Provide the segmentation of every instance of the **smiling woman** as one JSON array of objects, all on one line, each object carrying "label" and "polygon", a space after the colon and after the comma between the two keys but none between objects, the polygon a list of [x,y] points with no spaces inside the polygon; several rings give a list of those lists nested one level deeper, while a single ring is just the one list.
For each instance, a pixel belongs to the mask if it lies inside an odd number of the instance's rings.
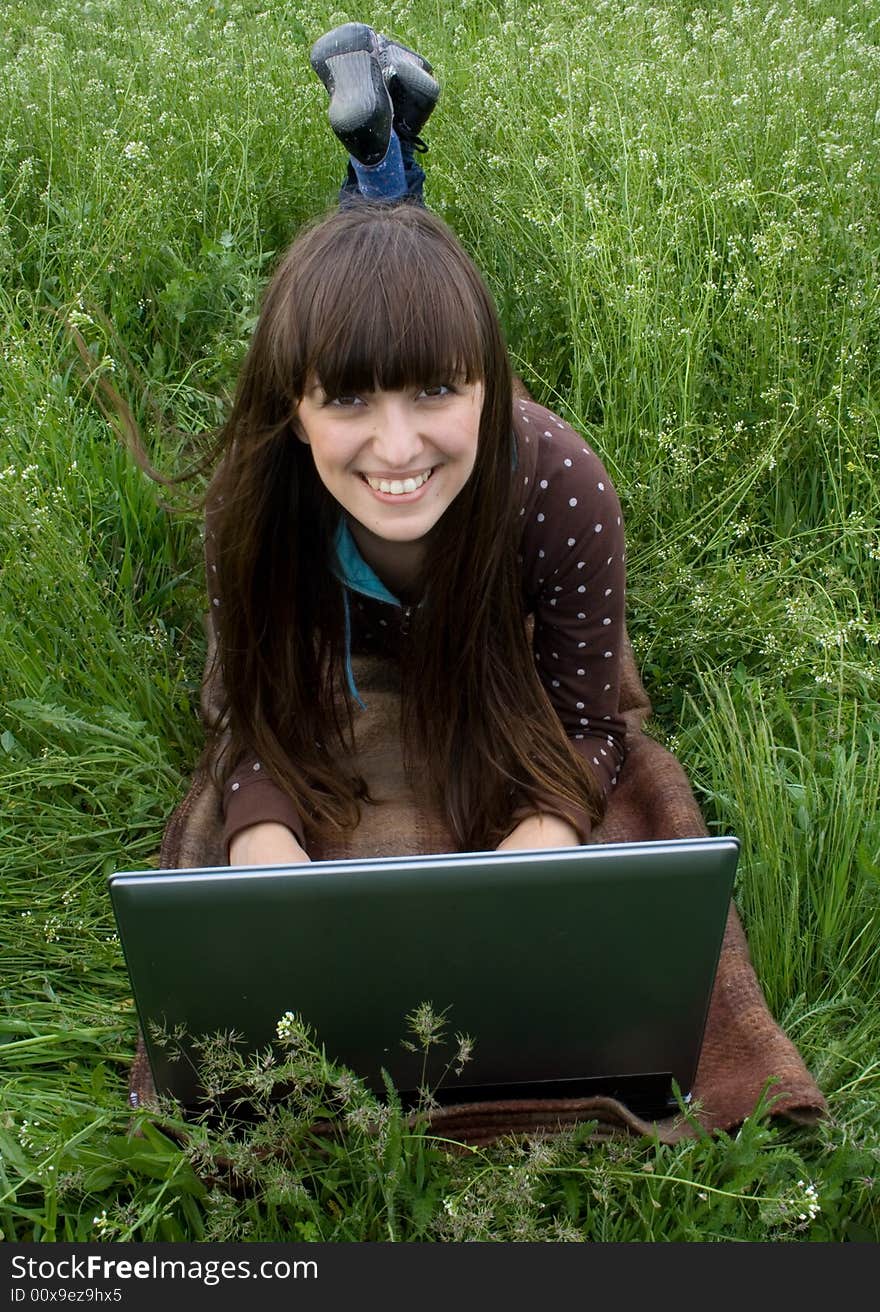
[{"label": "smiling woman", "polygon": [[[368,791],[350,764],[359,702],[351,656],[378,654],[400,669],[404,759],[425,766],[434,797],[462,848],[562,846],[586,841],[620,769],[624,751],[618,692],[624,606],[624,552],[619,504],[605,469],[581,439],[558,418],[534,404],[513,401],[509,362],[494,304],[472,262],[443,222],[419,206],[362,203],[327,217],[297,238],[270,284],[223,439],[223,454],[209,496],[207,555],[218,658],[226,708],[222,779],[229,858],[235,864],[305,859],[308,833],[355,828]],[[531,646],[525,626],[528,613],[535,619]]]},{"label": "smiling woman", "polygon": [[355,763],[358,719],[363,709],[354,670],[361,657],[388,662],[400,687],[400,757],[428,790],[427,799],[462,849],[555,847],[586,842],[624,761],[624,727],[618,705],[624,612],[624,549],[619,505],[605,469],[579,436],[548,410],[513,399],[511,369],[498,315],[486,284],[454,235],[420,201],[424,176],[412,153],[440,92],[425,59],[361,24],[346,24],[317,41],[311,63],[330,94],[330,123],[351,157],[338,211],[302,231],[281,261],[267,289],[228,421],[220,434],[218,465],[207,498],[206,553],[216,656],[213,684],[223,709],[210,754],[222,790],[228,858],[234,864],[298,861],[357,825],[372,797]]}]

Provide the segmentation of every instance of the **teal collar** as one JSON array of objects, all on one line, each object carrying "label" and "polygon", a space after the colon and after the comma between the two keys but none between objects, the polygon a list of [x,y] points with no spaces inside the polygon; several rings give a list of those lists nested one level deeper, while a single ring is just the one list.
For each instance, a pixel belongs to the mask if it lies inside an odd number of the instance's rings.
[{"label": "teal collar", "polygon": [[336,568],[335,572],[343,586],[346,655],[345,660],[347,681],[352,695],[361,708],[365,710],[365,704],[359,694],[352,671],[350,648],[350,613],[348,595],[349,591],[355,591],[363,595],[400,608],[402,603],[391,593],[361,556],[345,519],[341,516],[335,538]]},{"label": "teal collar", "polygon": [[350,589],[377,600],[400,607],[401,601],[391,593],[361,556],[345,519],[341,516],[335,539],[335,545],[337,564],[337,575],[342,583]]}]

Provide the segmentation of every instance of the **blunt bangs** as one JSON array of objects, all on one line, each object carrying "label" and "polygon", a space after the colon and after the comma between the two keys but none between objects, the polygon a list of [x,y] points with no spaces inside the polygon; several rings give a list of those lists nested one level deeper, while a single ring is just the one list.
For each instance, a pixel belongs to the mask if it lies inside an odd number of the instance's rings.
[{"label": "blunt bangs", "polygon": [[484,380],[491,370],[498,330],[494,307],[474,266],[441,221],[416,207],[383,208],[365,206],[339,214],[305,237],[315,248],[301,268],[302,277],[294,294],[299,358],[293,364],[294,387],[301,395],[308,379],[316,379],[329,396]]}]

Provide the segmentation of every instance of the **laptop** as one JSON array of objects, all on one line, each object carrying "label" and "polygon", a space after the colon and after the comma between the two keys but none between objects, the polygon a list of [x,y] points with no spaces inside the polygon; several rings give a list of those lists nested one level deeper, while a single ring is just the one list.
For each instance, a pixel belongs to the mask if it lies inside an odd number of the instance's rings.
[{"label": "laptop", "polygon": [[[179,1061],[156,1040],[156,1029],[192,1037],[236,1030],[249,1050],[264,1049],[276,1039],[276,1023],[289,1010],[311,1026],[329,1058],[351,1069],[382,1097],[384,1067],[407,1106],[415,1104],[423,1077],[440,1104],[510,1098],[614,1096],[643,1116],[662,1116],[676,1109],[673,1082],[686,1099],[693,1083],[735,875],[740,843],[729,836],[519,852],[491,852],[318,862],[304,865],[118,872],[109,878],[111,898],[157,1090],[192,1105],[200,1096],[197,1052]],[[425,1002],[444,1015],[448,1031],[473,1037],[473,1055],[458,1077],[446,1068],[451,1050],[433,1051],[425,1072],[422,1053],[409,1052],[406,1018]]]}]

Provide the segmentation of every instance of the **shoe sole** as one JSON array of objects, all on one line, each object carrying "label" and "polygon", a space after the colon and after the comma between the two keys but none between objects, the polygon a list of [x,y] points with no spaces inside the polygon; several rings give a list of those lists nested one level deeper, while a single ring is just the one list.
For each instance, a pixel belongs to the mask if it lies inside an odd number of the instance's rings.
[{"label": "shoe sole", "polygon": [[378,163],[386,153],[392,125],[393,107],[375,53],[375,37],[371,28],[363,24],[349,22],[320,37],[310,53],[310,63],[331,97],[328,116],[333,131],[352,155],[365,164]]},{"label": "shoe sole", "polygon": [[439,84],[431,75],[431,65],[420,55],[399,43],[385,39],[384,46],[380,46],[380,62],[395,112],[395,126],[399,125],[409,133],[418,135],[437,103],[440,92]]}]

